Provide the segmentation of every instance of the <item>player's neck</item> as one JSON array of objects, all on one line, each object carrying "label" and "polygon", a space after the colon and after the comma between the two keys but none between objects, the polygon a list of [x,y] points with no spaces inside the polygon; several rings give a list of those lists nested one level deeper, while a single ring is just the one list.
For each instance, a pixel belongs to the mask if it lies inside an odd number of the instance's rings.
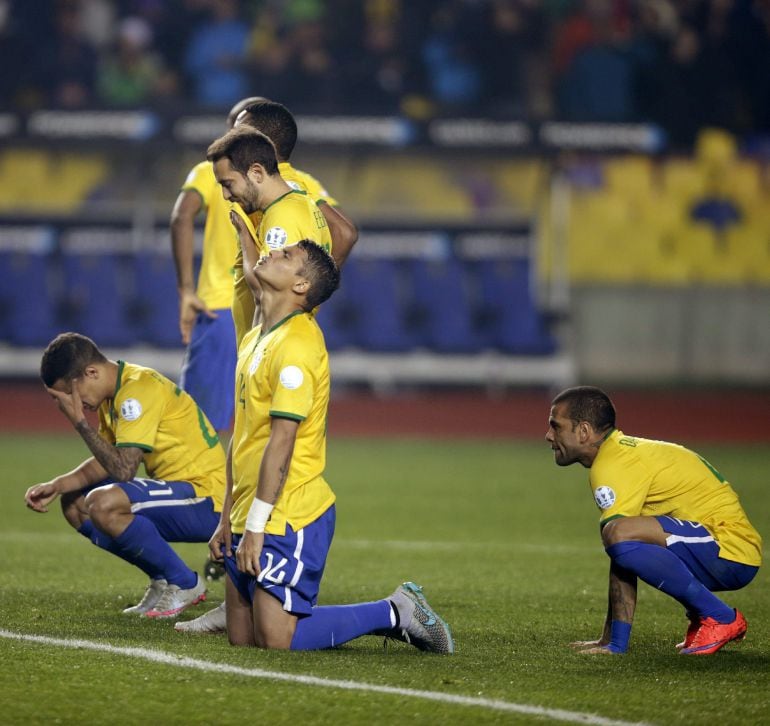
[{"label": "player's neck", "polygon": [[280,175],[277,174],[269,178],[263,186],[262,193],[259,200],[259,208],[263,211],[278,199],[293,190],[283,179]]},{"label": "player's neck", "polygon": [[262,335],[268,332],[286,318],[295,313],[303,310],[295,298],[287,296],[285,291],[263,290],[260,302],[260,320],[262,327]]}]

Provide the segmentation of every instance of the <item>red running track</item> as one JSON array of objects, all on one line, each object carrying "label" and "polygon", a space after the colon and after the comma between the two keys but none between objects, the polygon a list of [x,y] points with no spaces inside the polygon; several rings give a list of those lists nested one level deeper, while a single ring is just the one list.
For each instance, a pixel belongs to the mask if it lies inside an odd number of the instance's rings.
[{"label": "red running track", "polygon": [[[494,397],[482,392],[456,391],[401,393],[385,398],[363,393],[338,392],[333,395],[329,421],[330,436],[384,436],[454,438],[541,438],[545,433],[551,397],[544,391],[513,391]],[[607,388],[617,408],[619,427],[629,434],[682,442],[770,442],[770,391],[723,390],[631,391]],[[67,422],[38,383],[29,381],[0,382],[0,430],[8,432],[53,432],[70,430]]]}]

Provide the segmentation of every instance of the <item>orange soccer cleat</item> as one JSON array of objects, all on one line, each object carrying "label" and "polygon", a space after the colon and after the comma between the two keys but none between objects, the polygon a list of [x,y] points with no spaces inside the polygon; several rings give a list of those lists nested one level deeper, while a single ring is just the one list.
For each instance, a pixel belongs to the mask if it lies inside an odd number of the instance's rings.
[{"label": "orange soccer cleat", "polygon": [[730,623],[722,624],[710,617],[703,619],[689,646],[681,649],[680,654],[691,655],[708,655],[716,652],[729,642],[743,639],[747,630],[747,622],[741,612],[736,610],[734,620]]},{"label": "orange soccer cleat", "polygon": [[685,648],[689,648],[692,644],[694,638],[701,624],[700,617],[694,614],[688,613],[689,623],[684,640],[674,646],[679,650]]}]

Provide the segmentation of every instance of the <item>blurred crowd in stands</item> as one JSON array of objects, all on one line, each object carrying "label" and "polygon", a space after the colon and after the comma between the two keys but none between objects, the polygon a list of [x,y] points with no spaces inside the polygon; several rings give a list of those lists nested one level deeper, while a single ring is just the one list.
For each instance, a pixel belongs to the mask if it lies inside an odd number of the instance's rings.
[{"label": "blurred crowd in stands", "polygon": [[446,116],[624,122],[653,121],[665,128],[674,147],[690,145],[701,126],[718,126],[742,135],[770,132],[770,0],[241,0],[0,0],[0,103],[7,110],[150,107],[180,110],[224,110],[241,97],[258,94],[278,99],[300,114],[399,114],[418,119]]}]

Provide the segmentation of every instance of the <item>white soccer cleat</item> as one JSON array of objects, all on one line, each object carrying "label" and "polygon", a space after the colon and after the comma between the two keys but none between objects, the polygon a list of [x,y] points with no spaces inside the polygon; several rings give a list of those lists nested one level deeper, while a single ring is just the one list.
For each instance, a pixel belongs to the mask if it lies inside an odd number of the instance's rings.
[{"label": "white soccer cleat", "polygon": [[202,634],[214,634],[226,631],[226,614],[225,603],[223,602],[217,607],[192,620],[186,621],[175,622],[174,629],[179,632]]},{"label": "white soccer cleat", "polygon": [[378,631],[378,633],[412,644],[420,650],[451,655],[455,651],[454,641],[449,627],[428,604],[419,585],[412,582],[405,582],[388,598],[398,611],[399,617],[399,627],[388,631]]},{"label": "white soccer cleat", "polygon": [[169,618],[177,615],[188,607],[205,600],[206,594],[206,587],[202,577],[197,577],[196,585],[192,588],[184,589],[172,584],[167,585],[161,596],[153,607],[144,613],[144,617],[157,618]]},{"label": "white soccer cleat", "polygon": [[164,579],[151,579],[140,602],[136,605],[125,608],[122,613],[132,615],[143,615],[157,604],[167,586],[167,581]]}]

